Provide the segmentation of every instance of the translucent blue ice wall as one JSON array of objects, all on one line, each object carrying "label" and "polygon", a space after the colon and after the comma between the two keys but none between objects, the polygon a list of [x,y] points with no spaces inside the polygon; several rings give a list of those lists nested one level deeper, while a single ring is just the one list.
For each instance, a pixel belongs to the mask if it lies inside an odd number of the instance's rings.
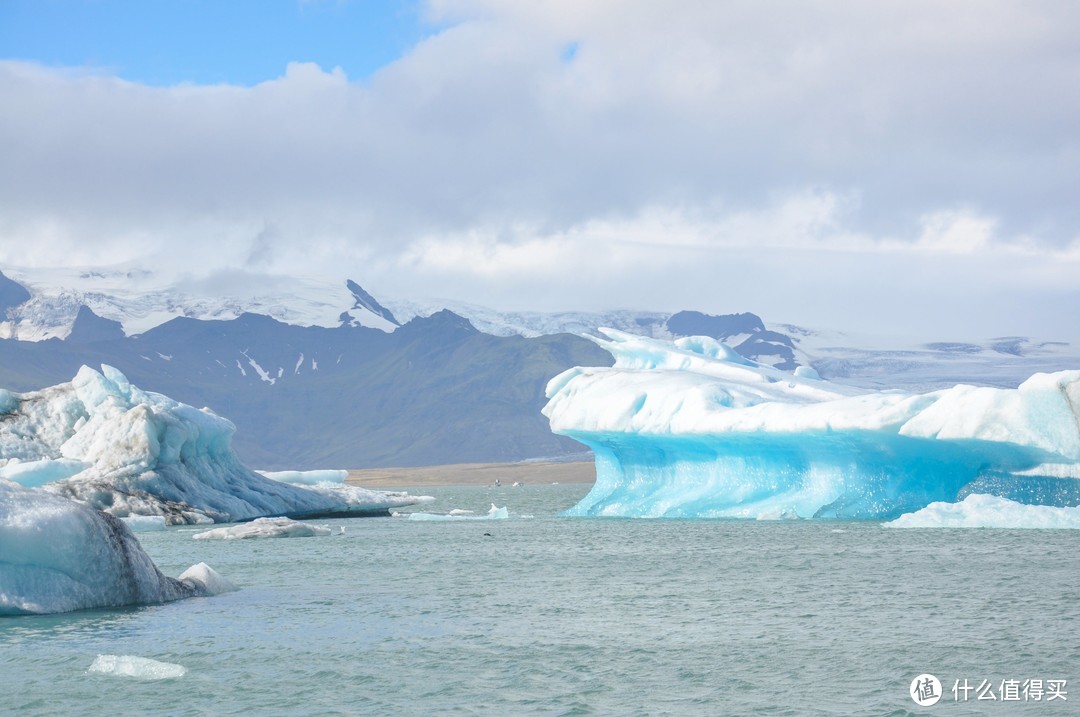
[{"label": "translucent blue ice wall", "polygon": [[675,437],[612,435],[570,435],[594,450],[598,480],[589,494],[565,514],[580,516],[699,517],[891,519],[938,501],[954,501],[973,491],[997,494],[1029,504],[1080,505],[1080,492],[1074,479],[1014,476],[1007,472],[1029,469],[1041,463],[1038,450],[977,440],[946,441],[906,437],[866,431],[848,433],[770,434],[716,437]]}]

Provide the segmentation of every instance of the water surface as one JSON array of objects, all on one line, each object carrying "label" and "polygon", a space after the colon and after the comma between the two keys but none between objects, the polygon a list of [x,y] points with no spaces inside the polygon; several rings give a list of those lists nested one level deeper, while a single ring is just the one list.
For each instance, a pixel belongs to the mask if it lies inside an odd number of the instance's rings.
[{"label": "water surface", "polygon": [[[556,517],[589,490],[584,484],[424,489],[438,498],[428,512],[508,506],[510,521],[419,522],[389,517],[316,522],[346,529],[345,536],[233,541],[194,541],[192,527],[138,536],[161,569],[171,576],[202,560],[243,588],[235,593],[143,608],[0,620],[0,715],[619,715],[1072,714],[1080,702],[1080,573],[1077,569],[1078,531],[895,530],[870,522],[589,519]],[[951,687],[965,677],[971,682],[1037,678],[1070,680],[1068,702],[954,702]],[[185,666],[183,678],[151,682],[86,672],[97,654],[136,655]],[[937,706],[919,709],[907,695],[911,679],[924,671],[939,676],[947,695]]]}]

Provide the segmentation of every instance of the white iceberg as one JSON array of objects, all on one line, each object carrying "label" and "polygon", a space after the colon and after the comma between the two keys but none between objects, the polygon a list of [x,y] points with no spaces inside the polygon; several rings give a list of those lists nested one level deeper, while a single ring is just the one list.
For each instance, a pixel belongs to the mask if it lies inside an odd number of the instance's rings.
[{"label": "white iceberg", "polygon": [[768,517],[787,514],[808,517],[888,519],[973,492],[999,495],[1023,503],[1069,506],[1080,503],[1080,370],[1035,375],[1013,390],[962,385],[921,395],[895,391],[875,392],[832,384],[805,370],[792,374],[746,360],[712,338],[693,337],[669,343],[602,329],[608,340],[593,339],[616,357],[614,367],[572,368],[549,381],[545,409],[553,431],[579,440],[595,452],[597,478],[594,488],[569,514],[660,517]]},{"label": "white iceberg", "polygon": [[131,531],[117,518],[59,496],[0,479],[0,615],[56,613],[83,609],[169,602],[181,598],[217,594],[230,585],[207,566],[201,565],[176,579],[163,575],[148,557]]},{"label": "white iceberg", "polygon": [[1080,529],[1080,507],[1061,507],[1025,504],[996,496],[981,494],[970,494],[957,503],[935,502],[915,512],[903,515],[885,525],[891,528],[988,528],[1011,529]]},{"label": "white iceberg", "polygon": [[332,528],[297,521],[283,517],[276,518],[260,518],[248,523],[212,529],[192,536],[195,539],[237,539],[326,536],[333,534]]},{"label": "white iceberg", "polygon": [[175,679],[184,676],[187,671],[185,667],[174,663],[162,662],[143,657],[127,655],[98,655],[89,667],[87,672],[147,680]]},{"label": "white iceberg", "polygon": [[205,563],[196,563],[183,572],[178,578],[181,582],[198,586],[205,595],[217,595],[238,590],[237,586],[222,576]]},{"label": "white iceberg", "polygon": [[417,500],[403,493],[378,492],[347,485],[322,483],[310,489],[268,479],[243,466],[231,448],[234,424],[206,409],[196,409],[162,395],[136,388],[116,369],[104,365],[100,373],[84,366],[70,383],[20,395],[5,390],[0,399],[0,474],[72,498],[120,517],[135,515],[162,515],[170,525],[241,521],[266,516],[316,517],[331,514],[385,514],[392,508],[415,504]]},{"label": "white iceberg", "polygon": [[327,470],[295,471],[255,471],[261,475],[272,480],[297,485],[311,486],[325,483],[334,484],[343,484],[348,475],[348,470]]}]

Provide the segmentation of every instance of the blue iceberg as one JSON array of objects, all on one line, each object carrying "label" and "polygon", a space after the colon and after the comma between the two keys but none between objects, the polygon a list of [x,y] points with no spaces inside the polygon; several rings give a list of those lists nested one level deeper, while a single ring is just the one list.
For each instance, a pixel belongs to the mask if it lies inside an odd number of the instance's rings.
[{"label": "blue iceberg", "polygon": [[1014,390],[963,385],[922,394],[859,389],[822,381],[812,369],[800,368],[793,374],[749,361],[715,340],[696,336],[669,343],[602,328],[606,339],[593,339],[616,357],[614,367],[572,368],[549,381],[544,411],[554,432],[574,438],[595,451],[597,479],[593,489],[569,514],[640,517],[806,517],[887,520],[937,502],[953,502],[973,493],[993,495],[1021,503],[1056,506],[1080,506],[1080,370],[1034,375]]}]

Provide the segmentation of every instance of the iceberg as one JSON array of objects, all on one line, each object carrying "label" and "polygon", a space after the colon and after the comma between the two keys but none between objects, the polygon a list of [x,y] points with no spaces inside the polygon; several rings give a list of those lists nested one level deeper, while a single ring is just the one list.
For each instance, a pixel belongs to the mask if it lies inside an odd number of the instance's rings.
[{"label": "iceberg", "polygon": [[310,524],[292,520],[288,518],[281,517],[277,518],[260,518],[248,523],[232,526],[218,528],[193,535],[193,539],[236,539],[325,536],[334,533],[329,527]]},{"label": "iceberg", "polygon": [[269,479],[244,466],[231,448],[235,425],[207,409],[197,409],[163,395],[138,389],[117,369],[103,365],[101,373],[83,365],[71,382],[24,394],[0,392],[0,476],[33,486],[88,504],[118,517],[162,515],[169,525],[243,521],[265,516],[317,517],[327,515],[386,515],[390,509],[414,504],[418,500],[404,493],[377,492],[340,483],[341,471],[318,471],[319,479],[338,478],[338,482],[305,487]]},{"label": "iceberg", "polygon": [[161,603],[188,597],[213,595],[233,587],[204,563],[193,567],[176,579],[163,575],[148,557],[135,537],[120,519],[59,496],[0,479],[0,616],[67,612],[82,609]]},{"label": "iceberg", "polygon": [[790,373],[744,359],[719,341],[693,336],[670,343],[602,328],[604,338],[592,338],[615,357],[614,367],[572,368],[549,381],[544,411],[554,432],[579,440],[595,452],[597,481],[588,495],[567,512],[571,515],[651,517],[804,517],[889,520],[936,502],[954,502],[972,493],[991,494],[1022,503],[1063,507],[1080,505],[1080,371],[1035,374],[1014,390],[963,385],[931,392],[873,391],[829,383],[807,368]]}]

